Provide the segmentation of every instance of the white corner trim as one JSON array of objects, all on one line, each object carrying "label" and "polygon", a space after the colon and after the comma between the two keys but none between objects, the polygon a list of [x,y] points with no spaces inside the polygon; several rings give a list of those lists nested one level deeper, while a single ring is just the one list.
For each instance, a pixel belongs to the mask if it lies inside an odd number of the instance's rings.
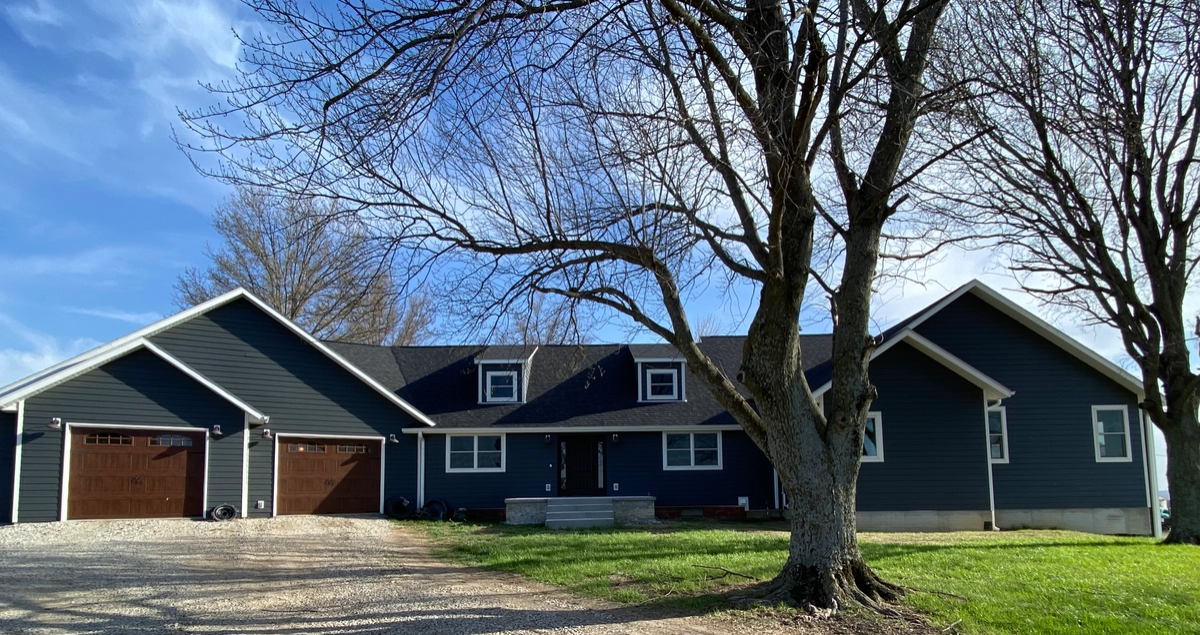
[{"label": "white corner trim", "polygon": [[[507,442],[505,433],[492,431],[467,434],[447,432],[444,442],[445,446],[445,473],[501,473],[506,471]],[[501,464],[499,468],[481,468],[477,467],[467,468],[451,468],[451,438],[456,437],[468,437],[473,439],[473,463],[478,466],[479,436],[499,436],[501,443]]]},{"label": "white corner trim", "polygon": [[248,413],[244,417],[244,421],[242,433],[243,438],[242,445],[242,468],[241,477],[242,481],[241,494],[241,518],[247,518],[249,514],[249,469],[250,453],[249,449],[250,427],[250,417]]},{"label": "white corner trim", "polygon": [[869,411],[867,415],[868,419],[875,418],[875,439],[877,454],[873,456],[862,455],[861,460],[862,463],[881,463],[885,462],[884,455],[884,429],[881,412],[877,411]]},{"label": "white corner trim", "polygon": [[19,515],[20,487],[22,463],[25,400],[17,401],[16,408],[15,443],[14,451],[13,482],[11,513],[10,521],[15,525],[18,521]]},{"label": "white corner trim", "polygon": [[[1120,403],[1115,405],[1092,405],[1091,410],[1091,421],[1094,444],[1095,458],[1097,463],[1128,463],[1133,461],[1132,442],[1129,421],[1128,406]],[[1121,411],[1123,420],[1125,443],[1125,457],[1100,457],[1100,437],[1098,413],[1103,411]]]},{"label": "white corner trim", "polygon": [[[711,470],[723,470],[723,435],[720,430],[696,430],[662,430],[662,470],[667,471],[688,471]],[[667,458],[668,445],[667,438],[669,434],[689,434],[690,449],[691,455],[690,459],[693,465],[683,466],[669,466]],[[694,466],[696,449],[694,434],[713,434],[717,434],[717,466]]]},{"label": "white corner trim", "polygon": [[1157,475],[1157,466],[1156,443],[1154,437],[1154,427],[1144,410],[1139,410],[1142,422],[1143,446],[1148,457],[1146,463],[1148,485],[1151,491],[1151,522],[1155,539],[1162,539],[1162,524],[1158,498],[1159,485]]}]

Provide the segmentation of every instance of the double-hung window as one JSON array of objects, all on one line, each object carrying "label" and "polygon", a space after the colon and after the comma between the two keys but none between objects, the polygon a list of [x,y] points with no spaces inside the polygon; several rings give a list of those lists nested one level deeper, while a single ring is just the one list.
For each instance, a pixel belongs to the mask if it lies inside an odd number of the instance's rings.
[{"label": "double-hung window", "polygon": [[721,469],[722,465],[720,432],[704,433],[664,433],[664,470]]},{"label": "double-hung window", "polygon": [[1092,416],[1096,458],[1097,462],[1132,462],[1132,455],[1130,449],[1130,435],[1127,405],[1102,405],[1092,407]]},{"label": "double-hung window", "polygon": [[863,442],[863,447],[862,462],[883,462],[884,458],[883,447],[883,439],[882,420],[881,413],[877,412],[869,412],[866,421]]},{"label": "double-hung window", "polygon": [[517,381],[518,377],[517,371],[486,371],[485,397],[487,402],[519,402],[519,397]]},{"label": "double-hung window", "polygon": [[648,369],[647,374],[648,387],[647,392],[647,400],[679,400],[678,370],[673,369]]},{"label": "double-hung window", "polygon": [[449,435],[447,443],[446,472],[503,472],[505,468],[505,450],[504,435]]},{"label": "double-hung window", "polygon": [[1003,405],[988,408],[987,413],[989,456],[992,463],[1008,463],[1008,456],[1006,409]]}]

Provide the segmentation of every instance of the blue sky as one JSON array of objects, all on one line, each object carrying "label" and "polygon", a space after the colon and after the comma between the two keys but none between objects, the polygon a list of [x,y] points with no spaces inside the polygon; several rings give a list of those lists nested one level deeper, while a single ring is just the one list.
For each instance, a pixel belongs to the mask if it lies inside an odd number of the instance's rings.
[{"label": "blue sky", "polygon": [[[256,30],[255,15],[233,0],[17,0],[0,7],[0,240],[0,386],[174,312],[171,284],[186,266],[204,266],[204,242],[217,240],[210,226],[210,210],[231,192],[226,185],[200,177],[172,141],[172,129],[179,129],[177,109],[191,110],[213,102],[199,84],[232,78],[239,49],[232,30],[247,34]],[[1028,298],[1011,292],[1012,283],[987,253],[959,253],[929,267],[926,286],[894,285],[880,297],[875,317],[882,327],[914,311],[977,276],[1042,315],[1046,313]],[[1067,332],[1119,363],[1124,354],[1114,333],[1057,321]],[[695,307],[693,317],[712,310],[725,327],[739,331],[732,302],[723,307]],[[623,331],[616,329],[602,339],[619,340]]]}]

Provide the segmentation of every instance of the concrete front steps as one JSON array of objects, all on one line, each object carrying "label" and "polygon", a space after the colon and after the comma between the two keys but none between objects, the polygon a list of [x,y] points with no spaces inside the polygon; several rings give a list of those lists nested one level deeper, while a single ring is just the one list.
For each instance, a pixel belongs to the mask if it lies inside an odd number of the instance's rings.
[{"label": "concrete front steps", "polygon": [[546,527],[554,529],[589,527],[605,527],[614,525],[614,515],[612,498],[568,497],[566,498],[549,498],[546,503]]}]

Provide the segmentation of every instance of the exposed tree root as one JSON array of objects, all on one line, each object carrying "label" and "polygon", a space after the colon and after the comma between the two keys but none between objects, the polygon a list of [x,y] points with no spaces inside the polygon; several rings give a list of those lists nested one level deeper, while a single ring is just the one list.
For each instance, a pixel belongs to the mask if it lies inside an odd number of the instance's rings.
[{"label": "exposed tree root", "polygon": [[1176,528],[1172,528],[1166,537],[1162,541],[1163,544],[1173,544],[1200,545],[1200,534],[1186,531],[1182,531]]},{"label": "exposed tree root", "polygon": [[890,617],[902,617],[901,613],[887,605],[905,596],[906,588],[883,581],[859,558],[839,570],[820,570],[815,567],[803,567],[787,565],[776,578],[760,587],[764,595],[757,599],[757,603],[772,605],[781,603],[800,608],[817,617],[831,617],[841,608],[853,604]]}]

